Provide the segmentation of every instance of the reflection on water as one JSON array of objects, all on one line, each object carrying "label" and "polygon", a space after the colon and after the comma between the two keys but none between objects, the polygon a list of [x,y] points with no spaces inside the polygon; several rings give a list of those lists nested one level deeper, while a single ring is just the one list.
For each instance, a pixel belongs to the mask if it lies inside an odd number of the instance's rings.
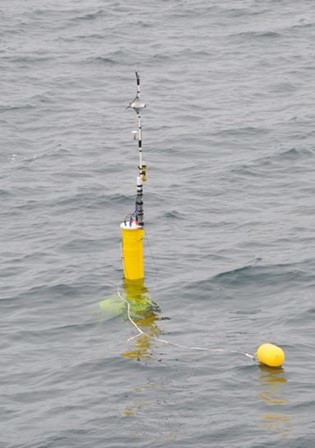
[{"label": "reflection on water", "polygon": [[145,411],[151,408],[155,403],[156,402],[144,401],[140,401],[140,402],[133,404],[127,407],[121,412],[121,416],[124,417],[135,417],[139,411],[140,412]]},{"label": "reflection on water", "polygon": [[130,303],[130,307],[132,318],[137,325],[145,334],[140,335],[134,339],[135,347],[131,350],[122,354],[122,356],[139,360],[152,357],[150,349],[152,345],[152,338],[159,337],[162,331],[161,331],[156,322],[159,318],[160,308],[151,299],[147,288],[144,283],[144,279],[141,280],[133,281],[125,280],[124,286],[125,294],[124,298]]},{"label": "reflection on water", "polygon": [[[130,313],[132,320],[144,334],[135,334],[131,341],[133,347],[129,351],[122,353],[122,356],[133,359],[139,360],[152,358],[151,348],[154,343],[154,339],[159,337],[162,331],[156,322],[161,319],[160,310],[157,304],[153,302],[145,285],[144,280],[136,281],[129,281],[125,280],[124,287],[124,299],[129,301],[130,307]],[[148,380],[148,382],[139,384],[130,391],[131,398],[129,402],[121,411],[121,417],[135,419],[143,419],[144,414],[148,415],[153,409],[161,406],[160,397],[160,392],[163,396],[163,384],[160,382]],[[155,437],[157,443],[170,443],[176,440],[178,435],[177,431],[166,431],[158,432]],[[147,426],[133,424],[131,436],[144,439],[149,436]],[[152,437],[151,430],[150,437]]]},{"label": "reflection on water", "polygon": [[[158,396],[163,387],[161,383],[148,379],[146,383],[142,383],[137,385],[133,387],[131,391],[131,395],[133,394],[138,398],[135,399],[124,408],[121,413],[121,416],[126,417],[133,417],[142,412],[147,410],[152,407],[157,405],[157,401],[154,397]],[[153,399],[150,400],[146,399],[148,395]]]},{"label": "reflection on water", "polygon": [[121,422],[125,432],[128,432],[131,439],[135,437],[144,440],[150,439],[151,443],[150,446],[171,446],[170,443],[176,441],[179,434],[179,429],[171,425],[166,425],[166,427],[159,427],[158,431],[152,432],[152,425],[156,425],[156,414],[160,415],[164,412],[166,399],[161,400],[161,396],[165,397],[165,387],[161,381],[153,380],[149,378],[146,382],[131,387],[127,396],[127,402],[123,404],[120,414],[122,418]]},{"label": "reflection on water", "polygon": [[287,379],[284,373],[284,369],[281,367],[277,368],[260,365],[261,375],[260,373],[259,382],[263,387],[263,391],[258,395],[260,399],[264,401],[268,405],[284,405],[288,403],[288,401],[284,393],[283,384],[287,383]]},{"label": "reflection on water", "polygon": [[[274,406],[275,408],[286,406],[289,402],[289,401],[286,395],[285,386],[288,380],[282,367],[274,368],[259,364],[260,371],[259,382],[262,387],[262,391],[258,395],[259,399],[264,402],[268,406]],[[268,412],[262,416],[262,424],[265,429],[275,431],[281,433],[283,437],[288,436],[292,426],[292,417],[278,412]]]},{"label": "reflection on water", "polygon": [[291,424],[292,417],[289,416],[272,413],[268,413],[263,416],[263,425],[266,429],[278,432],[283,433],[284,436],[288,436],[291,429],[292,423]]}]

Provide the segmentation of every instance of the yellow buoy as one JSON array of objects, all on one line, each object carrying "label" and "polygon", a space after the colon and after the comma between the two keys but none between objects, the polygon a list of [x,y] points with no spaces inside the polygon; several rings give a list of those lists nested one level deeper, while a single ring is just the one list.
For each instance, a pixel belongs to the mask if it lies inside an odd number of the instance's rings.
[{"label": "yellow buoy", "polygon": [[259,361],[261,363],[271,367],[281,367],[285,360],[285,352],[279,347],[273,344],[267,343],[263,343],[258,349],[256,354]]},{"label": "yellow buoy", "polygon": [[130,228],[129,224],[122,223],[121,226],[123,241],[122,247],[123,255],[124,273],[125,279],[130,280],[139,280],[144,278],[144,254],[143,245],[144,233],[144,229],[136,226]]}]

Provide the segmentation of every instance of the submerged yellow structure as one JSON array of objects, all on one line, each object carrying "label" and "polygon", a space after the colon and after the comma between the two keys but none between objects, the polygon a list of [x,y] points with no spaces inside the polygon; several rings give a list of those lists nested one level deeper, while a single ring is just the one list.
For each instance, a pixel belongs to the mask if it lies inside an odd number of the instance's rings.
[{"label": "submerged yellow structure", "polygon": [[140,76],[136,71],[137,89],[137,94],[133,101],[131,101],[128,107],[133,109],[137,113],[138,121],[138,129],[134,133],[134,138],[138,141],[139,159],[139,172],[137,178],[137,193],[134,212],[126,216],[121,226],[122,236],[122,253],[124,269],[124,277],[128,280],[137,280],[144,279],[144,238],[145,234],[144,227],[143,200],[143,183],[146,179],[146,165],[143,161],[142,156],[142,129],[141,112],[146,106],[140,99]]}]

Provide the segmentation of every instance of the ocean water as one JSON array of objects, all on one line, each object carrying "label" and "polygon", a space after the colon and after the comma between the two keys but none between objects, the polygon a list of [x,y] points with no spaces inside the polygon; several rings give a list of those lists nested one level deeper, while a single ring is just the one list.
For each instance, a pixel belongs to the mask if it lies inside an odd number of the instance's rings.
[{"label": "ocean water", "polygon": [[[226,0],[160,0],[144,2],[113,0],[28,0],[2,0],[0,7],[0,188],[1,208],[0,297],[1,364],[0,448],[119,448],[123,447],[260,448],[268,447],[311,448],[315,446],[314,412],[315,220],[315,2],[308,0]],[[131,133],[136,127],[136,113],[125,108],[136,93],[135,71],[140,71],[142,95],[147,107],[143,114],[143,150],[149,176],[144,188],[146,268],[145,288],[160,309],[152,319],[136,320],[149,337],[128,339],[138,334],[125,315],[116,317],[100,313],[99,302],[124,290],[119,222],[133,210],[138,159],[137,148]],[[254,354],[259,344],[271,341],[286,350],[286,362],[281,369],[269,369],[238,352]],[[162,343],[159,338],[184,347]]]}]

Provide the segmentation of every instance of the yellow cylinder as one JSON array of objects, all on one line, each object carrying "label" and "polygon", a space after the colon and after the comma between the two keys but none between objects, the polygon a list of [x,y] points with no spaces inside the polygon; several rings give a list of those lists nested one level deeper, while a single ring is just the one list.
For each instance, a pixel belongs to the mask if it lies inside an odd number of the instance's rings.
[{"label": "yellow cylinder", "polygon": [[271,367],[281,367],[285,360],[285,352],[279,347],[275,345],[268,343],[263,343],[258,349],[256,354],[259,361],[261,363]]},{"label": "yellow cylinder", "polygon": [[145,233],[143,228],[133,227],[127,226],[129,225],[121,224],[122,236],[122,248],[124,271],[124,277],[128,280],[138,280],[144,278],[144,257],[143,242]]}]

